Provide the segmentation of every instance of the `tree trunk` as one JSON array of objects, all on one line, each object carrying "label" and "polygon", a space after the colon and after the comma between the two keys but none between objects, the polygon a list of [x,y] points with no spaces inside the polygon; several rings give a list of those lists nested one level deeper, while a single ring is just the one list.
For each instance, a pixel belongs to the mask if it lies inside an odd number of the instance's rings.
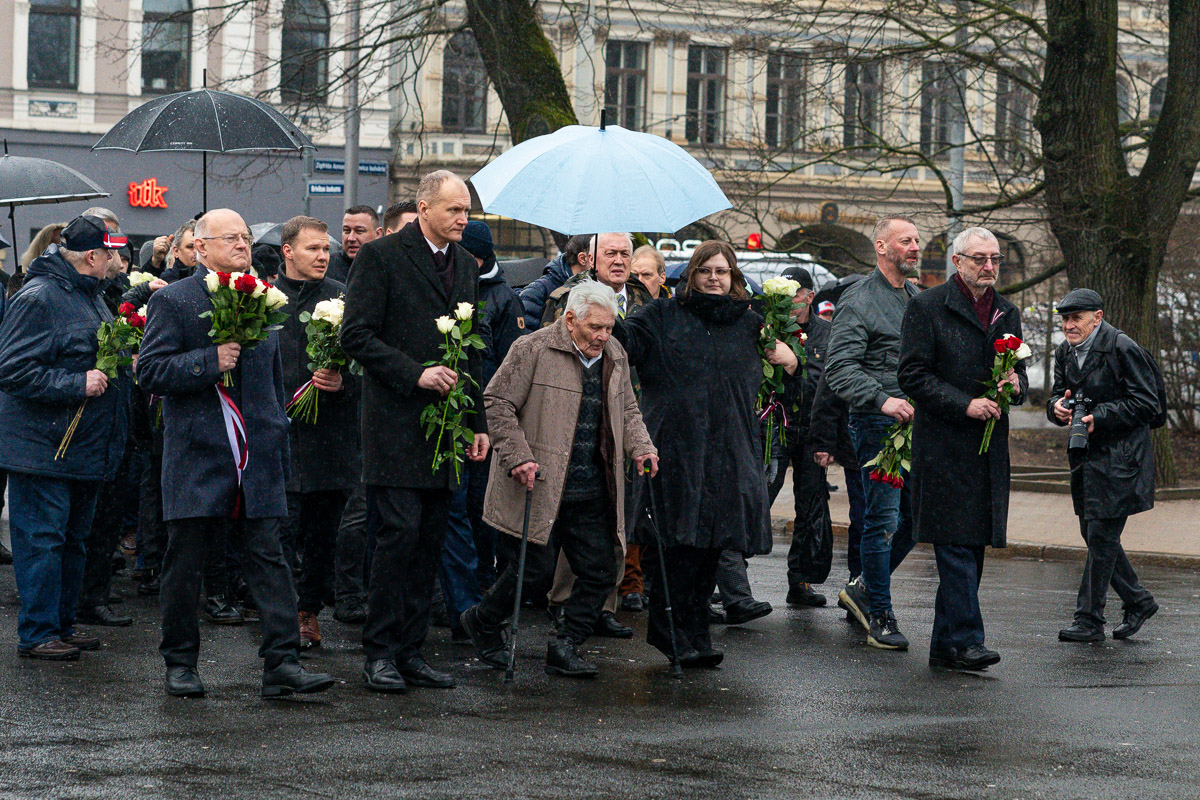
[{"label": "tree trunk", "polygon": [[534,6],[527,0],[467,0],[467,22],[477,41],[488,75],[502,102],[514,144],[578,122],[554,51],[541,26]]},{"label": "tree trunk", "polygon": [[[1159,342],[1156,288],[1168,240],[1200,158],[1200,62],[1190,50],[1200,38],[1200,4],[1190,0],[1171,0],[1169,11],[1169,78],[1163,110],[1150,140],[1145,163],[1139,175],[1131,176],[1123,149],[1116,96],[1118,0],[1047,0],[1048,34],[1045,70],[1035,122],[1042,138],[1049,223],[1064,255],[1071,285],[1093,287],[1105,300],[1105,318],[1157,355]],[[1154,435],[1159,485],[1172,485],[1177,481],[1166,428]]]}]

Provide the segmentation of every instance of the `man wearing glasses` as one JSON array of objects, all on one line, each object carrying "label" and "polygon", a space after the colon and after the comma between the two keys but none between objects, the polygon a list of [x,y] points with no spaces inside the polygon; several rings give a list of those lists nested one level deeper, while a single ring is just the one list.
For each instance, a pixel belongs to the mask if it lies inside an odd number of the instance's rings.
[{"label": "man wearing glasses", "polygon": [[[1000,654],[986,647],[978,594],[986,546],[1005,547],[1009,491],[1008,418],[996,400],[981,395],[992,374],[995,357],[994,341],[1008,335],[1022,337],[1020,314],[1014,305],[994,291],[1002,261],[998,240],[988,229],[973,227],[961,232],[952,243],[952,259],[957,271],[950,280],[913,298],[904,315],[898,376],[899,385],[915,406],[912,453],[912,515],[917,541],[933,544],[939,576],[929,660],[931,666],[980,671],[1000,661]],[[1023,360],[1000,381],[1012,387],[1011,404],[1023,402],[1028,383]],[[989,421],[995,425],[987,450],[981,446]]]},{"label": "man wearing glasses", "polygon": [[[210,320],[199,315],[213,308],[205,280],[208,271],[245,272],[250,268],[251,235],[242,217],[230,209],[210,210],[196,222],[195,237],[198,265],[195,274],[153,293],[148,308],[148,319],[136,376],[146,392],[163,396],[164,448],[162,460],[163,517],[169,529],[162,569],[160,596],[163,634],[160,649],[166,663],[166,691],[171,696],[196,697],[206,693],[197,670],[200,641],[196,607],[206,550],[230,520],[241,540],[238,550],[247,584],[259,610],[262,635],[260,654],[264,661],[262,694],[266,697],[325,691],[335,682],[329,675],[306,672],[298,663],[299,633],[296,595],[291,573],[281,551],[279,536],[280,520],[287,515],[285,480],[289,466],[288,423],[277,334],[244,351],[238,343],[215,345],[209,335]],[[239,477],[218,385],[226,371],[233,371],[234,385],[226,390],[242,419],[249,456]]]}]

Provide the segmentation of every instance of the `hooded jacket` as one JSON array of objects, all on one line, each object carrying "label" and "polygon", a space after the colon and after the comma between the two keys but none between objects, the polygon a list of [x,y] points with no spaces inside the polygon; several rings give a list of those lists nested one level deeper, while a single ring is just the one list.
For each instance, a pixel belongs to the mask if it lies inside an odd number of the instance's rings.
[{"label": "hooded jacket", "polygon": [[526,330],[530,331],[537,330],[541,325],[544,308],[552,292],[564,284],[573,274],[571,269],[565,262],[565,256],[561,253],[545,265],[542,276],[521,290],[519,297],[523,306]]},{"label": "hooded jacket", "polygon": [[[98,328],[113,317],[100,295],[101,280],[79,273],[53,245],[30,265],[23,288],[9,301],[0,330],[0,412],[7,423],[0,428],[0,469],[63,479],[99,481],[114,477],[124,450],[128,427],[127,409],[131,387],[128,370],[122,368],[103,394],[89,399],[86,395],[86,372],[95,368]],[[54,458],[63,436],[81,404],[84,412],[63,458]]]}]

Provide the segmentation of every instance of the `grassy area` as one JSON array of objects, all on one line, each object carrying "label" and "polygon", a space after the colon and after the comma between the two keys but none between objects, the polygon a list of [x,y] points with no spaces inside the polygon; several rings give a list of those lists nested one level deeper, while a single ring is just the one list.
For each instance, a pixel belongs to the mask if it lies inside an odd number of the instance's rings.
[{"label": "grassy area", "polygon": [[[1013,464],[1033,466],[1066,467],[1066,430],[1051,430],[1017,430],[1009,432],[1011,460]],[[1172,439],[1175,463],[1181,482],[1185,485],[1200,484],[1200,437],[1174,433]]]}]

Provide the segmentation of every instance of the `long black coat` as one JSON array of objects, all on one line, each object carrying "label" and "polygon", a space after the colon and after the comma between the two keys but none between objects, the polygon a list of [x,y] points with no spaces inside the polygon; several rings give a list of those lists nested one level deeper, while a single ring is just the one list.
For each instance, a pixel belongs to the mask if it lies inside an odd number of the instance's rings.
[{"label": "long black coat", "polygon": [[1154,504],[1154,458],[1149,423],[1159,404],[1153,371],[1145,353],[1134,341],[1106,322],[1102,321],[1081,372],[1074,367],[1068,354],[1069,343],[1063,342],[1056,351],[1054,384],[1047,408],[1048,418],[1057,425],[1062,425],[1053,414],[1053,405],[1070,388],[1073,397],[1089,399],[1094,424],[1086,454],[1069,453],[1074,512],[1084,519],[1102,519],[1126,516],[1150,509]]},{"label": "long black coat", "polygon": [[[162,487],[164,521],[196,517],[228,517],[235,509],[238,491],[235,463],[227,436],[216,385],[221,379],[215,346],[209,334],[211,320],[199,316],[213,307],[204,279],[208,271],[199,267],[193,275],[157,291],[150,297],[146,330],[140,352],[137,376],[143,390],[162,397],[163,431]],[[234,385],[228,390],[244,421],[250,454],[243,475],[244,511],[247,519],[287,516],[285,485],[290,467],[282,367],[277,332],[248,350],[244,347],[233,373]]]},{"label": "long black coat", "polygon": [[[408,488],[454,488],[454,473],[449,460],[435,473],[431,470],[436,439],[427,440],[418,420],[423,409],[441,396],[416,385],[428,362],[440,359],[443,336],[434,325],[437,317],[450,314],[460,301],[475,305],[478,298],[478,267],[473,255],[456,243],[449,250],[454,259],[454,284],[448,297],[437,274],[432,253],[416,222],[395,233],[369,242],[357,253],[348,287],[341,337],[344,350],[364,367],[362,416],[363,480],[366,484]],[[467,422],[476,433],[487,433],[481,385],[467,390],[477,412]],[[466,369],[478,384],[481,380],[482,351],[469,349]]]},{"label": "long black coat", "polygon": [[[970,401],[983,395],[983,384],[989,379],[995,356],[994,341],[1006,334],[1021,336],[1020,314],[1012,303],[996,294],[990,326],[984,330],[966,297],[953,280],[911,298],[904,315],[898,373],[899,387],[915,404],[911,482],[912,516],[918,541],[935,544],[1005,547],[1010,475],[1007,414],[996,423],[988,453],[978,454],[986,423],[966,416]],[[1023,361],[1015,367],[1021,390],[1012,402],[1021,403],[1029,385]]]},{"label": "long black coat", "polygon": [[[286,489],[292,492],[306,492],[353,489],[359,482],[361,474],[361,460],[359,442],[359,420],[360,380],[343,367],[342,371],[343,387],[339,392],[319,392],[318,414],[314,425],[294,417],[288,430],[292,469]],[[298,388],[312,378],[312,371],[308,367],[306,323],[299,321],[299,313],[313,311],[318,302],[344,295],[345,285],[331,279],[301,282],[281,275],[275,284],[290,299],[285,309],[290,315],[278,334],[285,389],[289,400]]]},{"label": "long black coat", "polygon": [[[763,473],[763,448],[755,400],[763,375],[757,343],[763,317],[747,308],[720,320],[711,314],[711,297],[699,296],[700,307],[676,298],[659,298],[617,325],[617,335],[642,378],[641,410],[648,431],[660,454],[660,471],[653,483],[659,524],[666,545],[726,549],[750,554],[769,553],[771,546],[767,489]],[[644,479],[634,480],[631,503],[640,511],[645,508]]]}]

